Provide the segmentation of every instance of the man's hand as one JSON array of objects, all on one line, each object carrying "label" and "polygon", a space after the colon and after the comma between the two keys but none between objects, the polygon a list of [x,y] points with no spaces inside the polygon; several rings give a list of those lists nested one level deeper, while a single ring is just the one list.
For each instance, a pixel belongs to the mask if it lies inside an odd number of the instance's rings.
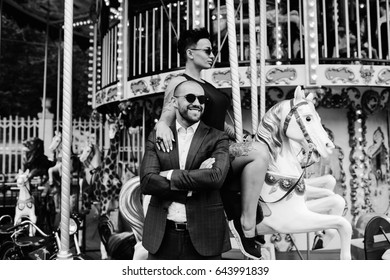
[{"label": "man's hand", "polygon": [[164,152],[169,152],[174,149],[173,148],[172,141],[175,141],[174,136],[171,130],[165,122],[161,121],[159,121],[156,125],[156,145],[158,149],[163,151]]},{"label": "man's hand", "polygon": [[169,170],[165,171],[162,171],[158,174],[161,176],[167,178],[167,177]]},{"label": "man's hand", "polygon": [[215,158],[209,158],[204,161],[202,163],[199,169],[211,169],[213,164],[215,163]]}]

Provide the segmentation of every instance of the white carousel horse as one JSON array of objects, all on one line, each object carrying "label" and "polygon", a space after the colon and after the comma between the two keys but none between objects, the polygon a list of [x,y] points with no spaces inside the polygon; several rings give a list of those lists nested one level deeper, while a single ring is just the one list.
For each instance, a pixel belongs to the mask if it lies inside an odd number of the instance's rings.
[{"label": "white carousel horse", "polygon": [[[48,171],[48,182],[49,186],[44,190],[43,195],[45,195],[49,190],[53,197],[54,203],[56,211],[58,212],[59,210],[59,199],[57,186],[54,186],[55,176],[57,176],[61,177],[62,171],[62,133],[57,131],[56,131],[51,143],[49,146],[50,150],[55,153],[55,156],[56,162],[54,166],[49,168]],[[50,186],[50,191],[49,189]]]},{"label": "white carousel horse", "polygon": [[[259,137],[267,142],[272,152],[272,158],[261,193],[260,203],[264,213],[264,220],[256,226],[257,234],[288,233],[300,233],[321,231],[325,229],[334,229],[339,233],[341,245],[340,259],[351,259],[350,249],[352,230],[351,224],[344,218],[331,212],[329,201],[332,196],[329,190],[306,185],[303,178],[304,172],[290,142],[295,141],[301,145],[309,156],[321,156],[326,157],[331,153],[334,146],[322,126],[319,117],[311,100],[305,98],[302,90],[297,86],[294,99],[280,102],[270,109],[264,117],[262,123],[259,127]],[[135,248],[134,259],[138,257],[145,258],[147,254],[141,243],[144,214],[147,208],[147,200],[143,201],[140,189],[139,177],[134,177],[123,186],[123,194],[128,194],[126,207],[120,208],[120,212],[132,228],[138,242]],[[309,179],[306,183],[319,184],[319,180]],[[324,177],[328,182],[330,177]],[[308,201],[306,201],[305,193],[307,195]]]},{"label": "white carousel horse", "polygon": [[[300,233],[320,231],[326,229],[336,229],[340,237],[340,259],[351,259],[350,249],[352,230],[351,224],[344,218],[339,215],[329,214],[321,214],[318,205],[310,205],[310,200],[306,202],[305,193],[309,197],[315,196],[321,189],[306,185],[303,180],[304,170],[302,170],[300,162],[295,153],[290,141],[294,141],[300,144],[305,150],[309,160],[311,155],[315,156],[318,152],[324,159],[331,153],[334,146],[323,128],[319,117],[311,100],[305,98],[303,91],[298,86],[293,99],[280,102],[267,111],[259,127],[257,136],[268,144],[272,155],[265,181],[260,194],[260,201],[264,214],[264,220],[256,226],[257,234],[270,234],[275,232],[286,233]],[[329,206],[323,207],[329,210]]]},{"label": "white carousel horse", "polygon": [[56,159],[56,165],[48,169],[48,174],[49,178],[48,180],[50,185],[54,185],[54,174],[56,173],[60,176],[61,176],[62,164],[62,133],[57,131],[56,131],[51,143],[49,147],[50,150],[55,153]]},{"label": "white carousel horse", "polygon": [[[24,172],[20,169],[16,179],[16,184],[19,189],[19,194],[18,199],[16,205],[14,223],[14,225],[20,224],[22,222],[22,218],[28,218],[31,222],[36,223],[37,219],[35,212],[35,208],[34,199],[30,191],[30,184],[28,178],[30,172],[28,169]],[[30,236],[34,236],[36,230],[32,227],[30,227],[29,234]]]},{"label": "white carousel horse", "polygon": [[99,147],[91,142],[88,142],[82,149],[81,153],[79,157],[80,162],[84,165],[84,169],[85,175],[82,185],[81,192],[82,201],[81,210],[84,211],[91,209],[91,205],[96,198],[94,198],[94,189],[98,181],[98,177],[102,162],[101,153]]}]

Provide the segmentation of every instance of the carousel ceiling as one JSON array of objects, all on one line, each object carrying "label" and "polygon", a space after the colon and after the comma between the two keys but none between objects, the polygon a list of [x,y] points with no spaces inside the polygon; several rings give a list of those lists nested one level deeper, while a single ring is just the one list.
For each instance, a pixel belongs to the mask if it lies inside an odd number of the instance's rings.
[{"label": "carousel ceiling", "polygon": [[[57,39],[59,35],[59,30],[61,30],[64,20],[64,0],[0,0],[2,3],[2,12],[15,18],[19,25],[30,25],[35,28],[45,30],[49,22],[49,34],[52,39]],[[84,22],[95,20],[101,11],[101,8],[109,3],[111,9],[116,9],[119,5],[117,0],[74,0],[73,8],[74,26],[74,38],[77,43],[86,46],[88,45],[89,31],[88,25],[83,25]],[[164,4],[165,5],[178,0],[129,0],[129,12],[135,12],[147,9]]]},{"label": "carousel ceiling", "polygon": [[[45,30],[49,23],[49,33],[52,39],[57,39],[58,37],[59,31],[62,27],[64,20],[64,0],[1,0],[2,2],[2,12],[13,17],[20,26],[28,25],[38,29]],[[96,0],[74,0],[74,9],[73,13],[74,19],[74,23],[81,23],[74,27],[74,38],[77,43],[82,44],[88,44],[89,31],[88,26],[80,24],[91,19],[91,11],[93,8]]]}]

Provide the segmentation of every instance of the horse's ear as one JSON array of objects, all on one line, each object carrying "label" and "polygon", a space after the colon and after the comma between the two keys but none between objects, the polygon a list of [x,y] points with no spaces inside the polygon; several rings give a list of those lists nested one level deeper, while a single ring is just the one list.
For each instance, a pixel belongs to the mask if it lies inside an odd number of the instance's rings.
[{"label": "horse's ear", "polygon": [[314,93],[312,92],[308,92],[307,96],[306,94],[306,99],[310,101],[313,101],[314,97]]},{"label": "horse's ear", "polygon": [[19,169],[18,175],[24,174],[23,173],[22,169]]},{"label": "horse's ear", "polygon": [[[30,172],[28,168],[24,173],[26,175],[28,175]],[[23,172],[22,171],[22,173],[23,173]]]},{"label": "horse's ear", "polygon": [[305,99],[305,95],[303,90],[302,90],[300,86],[297,86],[295,90],[294,95],[295,104],[296,104],[304,99]]}]

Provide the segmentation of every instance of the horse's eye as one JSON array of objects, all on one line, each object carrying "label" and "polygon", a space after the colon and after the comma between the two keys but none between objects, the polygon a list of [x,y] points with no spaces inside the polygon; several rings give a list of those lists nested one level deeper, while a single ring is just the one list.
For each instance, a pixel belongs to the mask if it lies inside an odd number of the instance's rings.
[{"label": "horse's eye", "polygon": [[309,116],[307,116],[306,119],[307,122],[310,122],[311,121],[311,117]]}]

